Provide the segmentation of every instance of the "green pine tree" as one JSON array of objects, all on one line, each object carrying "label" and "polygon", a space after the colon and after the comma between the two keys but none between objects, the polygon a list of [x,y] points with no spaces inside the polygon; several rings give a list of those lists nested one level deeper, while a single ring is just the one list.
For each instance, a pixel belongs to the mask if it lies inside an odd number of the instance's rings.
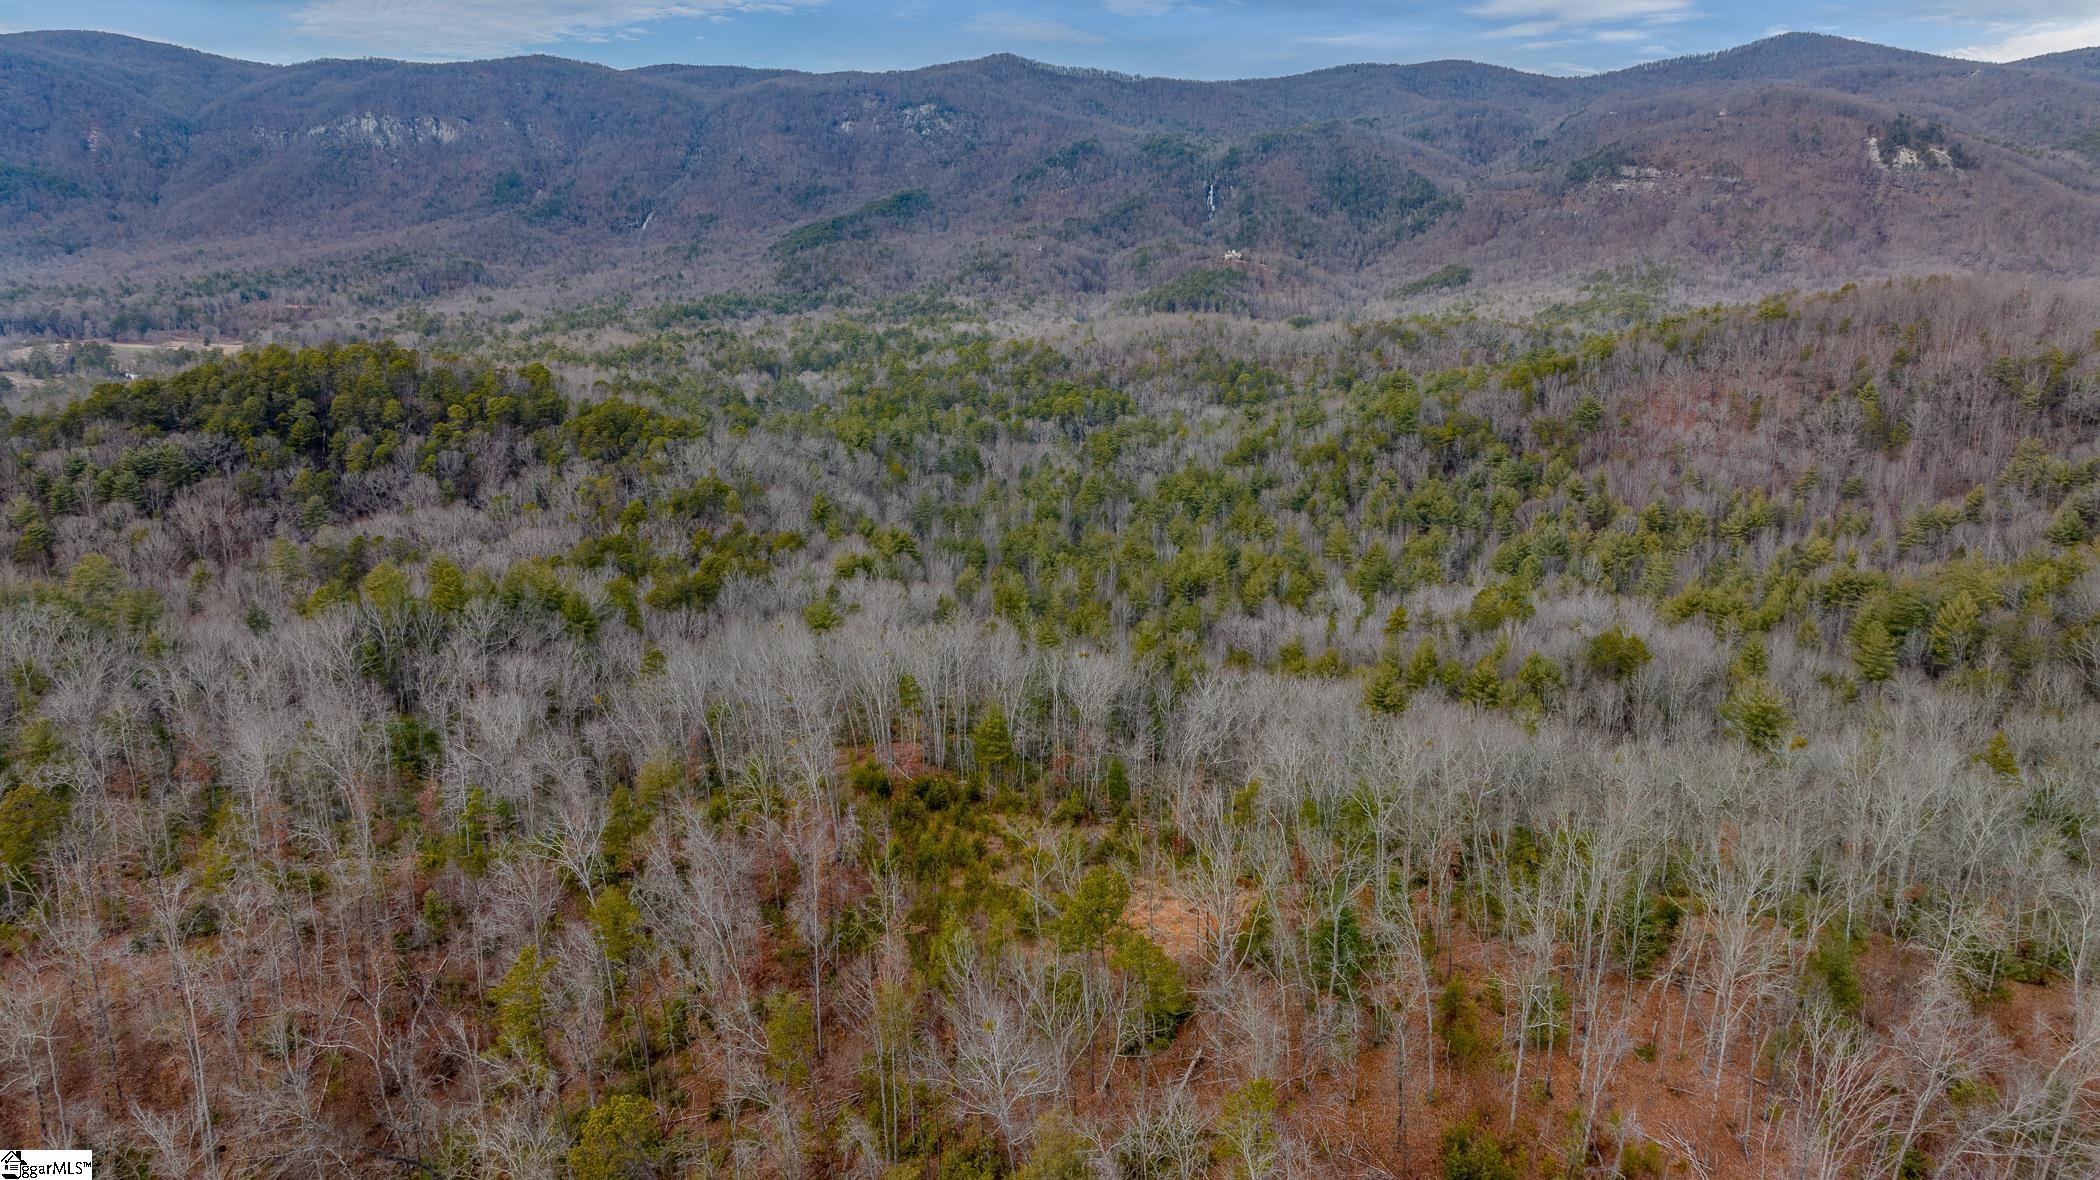
[{"label": "green pine tree", "polygon": [[664,1137],[655,1106],[638,1095],[612,1095],[583,1116],[577,1142],[567,1155],[573,1180],[626,1180],[659,1175],[664,1162]]},{"label": "green pine tree", "polygon": [[430,558],[425,567],[427,589],[426,602],[432,610],[442,613],[453,613],[463,608],[467,600],[467,589],[465,576],[458,565],[440,553]]},{"label": "green pine tree", "polygon": [[811,1065],[816,1043],[816,1032],[813,1009],[809,1002],[792,991],[776,991],[766,1002],[765,1031],[768,1069],[780,1082],[795,1086],[806,1085],[811,1076]]},{"label": "green pine tree", "polygon": [[1466,676],[1459,696],[1464,702],[1482,708],[1493,708],[1500,704],[1502,681],[1493,657],[1489,656],[1480,660]]},{"label": "green pine tree", "polygon": [[1016,759],[1007,718],[1003,708],[994,702],[985,709],[971,731],[973,756],[979,768],[988,772],[999,772],[1010,768]]},{"label": "green pine tree", "polygon": [[815,633],[822,634],[834,629],[843,622],[843,618],[828,596],[812,601],[801,613],[806,625]]},{"label": "green pine tree", "polygon": [[1761,676],[1751,676],[1741,681],[1722,706],[1721,715],[1731,731],[1754,748],[1767,751],[1775,748],[1793,722],[1786,697]]},{"label": "green pine tree", "polygon": [[1139,1001],[1122,1030],[1122,1051],[1129,1053],[1151,1053],[1167,1046],[1195,1006],[1178,967],[1150,938],[1127,926],[1117,926],[1110,934],[1109,966],[1131,984]]},{"label": "green pine tree", "polygon": [[1966,662],[1981,624],[1981,609],[1975,597],[1967,591],[1957,591],[1946,599],[1935,614],[1929,633],[1929,642],[1934,662],[1942,667],[1956,667]]},{"label": "green pine tree", "polygon": [[1131,788],[1127,766],[1120,757],[1112,757],[1108,760],[1103,787],[1104,793],[1111,804],[1118,809],[1127,805],[1131,797]]},{"label": "green pine tree", "polygon": [[589,920],[592,931],[608,961],[617,967],[625,964],[642,945],[641,915],[624,890],[614,885],[601,891],[590,909]]},{"label": "green pine tree", "polygon": [[1979,762],[1999,776],[2008,779],[2019,779],[2022,772],[2017,759],[2012,750],[2006,734],[2000,730],[1993,733],[1983,752],[1976,757]]},{"label": "green pine tree", "polygon": [[1406,711],[1411,699],[1404,672],[1395,660],[1388,658],[1373,666],[1366,680],[1364,699],[1366,706],[1375,712],[1393,716]]},{"label": "green pine tree", "polygon": [[1216,1121],[1212,1153],[1233,1180],[1262,1180],[1273,1173],[1278,1156],[1278,1138],[1274,1125],[1278,1102],[1274,1083],[1265,1078],[1254,1078],[1227,1096]]},{"label": "green pine tree", "polygon": [[504,1051],[523,1061],[544,1066],[547,1060],[543,1032],[548,1012],[547,984],[549,965],[543,962],[537,945],[526,945],[504,978],[491,989],[490,997],[495,1004],[498,1044]]},{"label": "green pine tree", "polygon": [[376,610],[389,615],[396,615],[406,610],[413,601],[413,596],[408,580],[401,570],[391,562],[382,562],[370,570],[360,582],[360,596]]},{"label": "green pine tree", "polygon": [[2045,532],[2045,538],[2055,544],[2066,548],[2082,544],[2092,536],[2091,524],[2076,502],[2071,502],[2064,505]]},{"label": "green pine tree", "polygon": [[1086,1180],[1093,1174],[1089,1166],[1089,1140],[1061,1119],[1047,1116],[1037,1125],[1032,1152],[1015,1174],[1015,1180]]},{"label": "green pine tree", "polygon": [[1089,952],[1100,949],[1121,919],[1131,893],[1128,879],[1115,868],[1103,865],[1089,870],[1077,886],[1062,900],[1057,917],[1048,924],[1048,930],[1059,950],[1069,953]]},{"label": "green pine tree", "polygon": [[1897,666],[1897,641],[1882,618],[1876,613],[1862,612],[1856,619],[1850,631],[1854,662],[1862,681],[1881,682],[1890,679]]},{"label": "green pine tree", "polygon": [[1590,640],[1586,655],[1586,661],[1590,669],[1598,675],[1610,680],[1624,680],[1635,674],[1653,658],[1645,642],[1639,635],[1626,632],[1621,626],[1616,626],[1599,633]]}]

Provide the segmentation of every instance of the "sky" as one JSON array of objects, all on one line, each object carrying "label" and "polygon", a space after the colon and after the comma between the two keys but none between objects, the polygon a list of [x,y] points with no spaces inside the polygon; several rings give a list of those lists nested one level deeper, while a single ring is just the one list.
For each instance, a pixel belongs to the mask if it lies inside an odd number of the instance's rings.
[{"label": "sky", "polygon": [[321,57],[378,56],[440,61],[545,52],[623,68],[663,62],[730,64],[824,71],[901,69],[1006,51],[1061,64],[1191,78],[1270,76],[1362,61],[1401,62],[1463,58],[1552,74],[1582,74],[1728,47],[1789,30],[1824,32],[1948,55],[2002,60],[2100,44],[2100,0],[1763,0],[1231,0],[571,0],[73,0],[61,8],[45,0],[0,0],[0,32],[67,26],[119,32],[253,60],[289,62]]}]

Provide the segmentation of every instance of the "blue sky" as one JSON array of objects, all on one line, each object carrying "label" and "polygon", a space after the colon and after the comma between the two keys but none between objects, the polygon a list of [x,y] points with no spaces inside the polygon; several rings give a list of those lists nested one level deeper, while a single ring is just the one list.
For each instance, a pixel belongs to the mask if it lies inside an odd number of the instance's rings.
[{"label": "blue sky", "polygon": [[0,31],[80,26],[127,33],[240,57],[283,62],[322,56],[381,56],[448,60],[542,51],[624,67],[660,62],[780,66],[812,70],[904,68],[1004,51],[1048,61],[1141,73],[1208,78],[1274,75],[1357,61],[1400,62],[1462,57],[1548,73],[1582,73],[1726,47],[1789,29],[1827,32],[1916,49],[2000,60],[2100,43],[2100,0],[1773,0],[1756,4],[1724,0],[1319,0],[894,0],[77,0],[58,8],[46,0],[0,0]]}]

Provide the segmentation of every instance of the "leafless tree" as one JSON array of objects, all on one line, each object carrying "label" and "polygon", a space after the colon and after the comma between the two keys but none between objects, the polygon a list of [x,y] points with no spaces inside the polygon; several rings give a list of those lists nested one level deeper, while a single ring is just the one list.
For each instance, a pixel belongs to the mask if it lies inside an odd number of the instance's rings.
[{"label": "leafless tree", "polygon": [[1025,975],[1027,968],[1011,960],[994,967],[971,959],[953,968],[946,1019],[952,1038],[947,1074],[963,1109],[988,1120],[999,1131],[1012,1164],[1025,1140],[1037,1104],[1062,1094],[1066,1084],[1065,1068],[1072,1048],[1053,1034],[1068,1033],[1071,1026],[1060,1020],[1031,1020],[1029,1008],[1014,987],[1016,974]]}]

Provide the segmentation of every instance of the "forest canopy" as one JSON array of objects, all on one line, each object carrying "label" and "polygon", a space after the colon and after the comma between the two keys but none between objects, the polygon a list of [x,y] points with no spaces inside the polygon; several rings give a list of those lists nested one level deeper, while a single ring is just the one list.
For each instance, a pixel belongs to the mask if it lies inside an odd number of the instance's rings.
[{"label": "forest canopy", "polygon": [[[1160,285],[1115,319],[1024,329],[925,304],[888,316],[805,304],[616,306],[420,352],[383,341],[264,347],[13,412],[0,428],[7,570],[0,577],[0,972],[0,1138],[91,1143],[128,1175],[1189,1177],[1303,1174],[2060,1176],[2100,1168],[2100,450],[2100,306],[2085,295],[1975,280],[1909,280],[1706,308],[1279,324],[1201,314],[1234,304],[1241,272],[1213,269]],[[798,229],[782,255],[900,227],[923,210],[914,193]],[[1448,266],[1417,285],[1457,289],[1471,274]]]}]

